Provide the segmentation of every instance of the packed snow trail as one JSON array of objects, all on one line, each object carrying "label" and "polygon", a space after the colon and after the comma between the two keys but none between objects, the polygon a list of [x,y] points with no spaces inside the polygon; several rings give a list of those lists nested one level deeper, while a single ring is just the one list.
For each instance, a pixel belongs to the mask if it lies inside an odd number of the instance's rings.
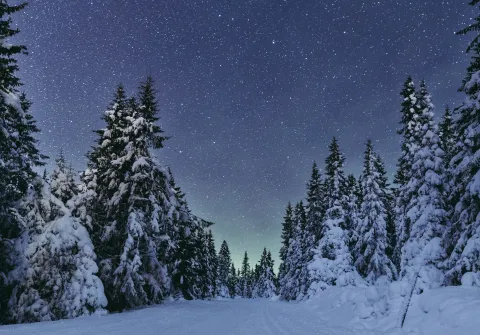
[{"label": "packed snow trail", "polygon": [[293,334],[354,334],[344,329],[329,329],[327,324],[308,305],[302,304],[269,301],[265,300],[245,300],[241,300],[176,302],[129,312],[104,316],[83,317],[71,320],[18,325],[12,325],[0,327],[0,334],[17,335],[33,334],[38,335],[56,334],[71,335],[136,334],[140,335],[159,334],[191,335],[233,334],[237,335],[256,334],[274,335]]},{"label": "packed snow trail", "polygon": [[[311,334],[320,335],[447,335],[455,334],[462,335],[479,334],[480,322],[478,315],[480,308],[480,287],[448,287],[430,291],[420,296],[413,296],[404,329],[399,329],[396,325],[403,297],[388,300],[388,313],[373,315],[383,305],[381,295],[376,298],[372,288],[332,288],[320,293],[309,301],[299,303],[254,299],[246,300],[242,299],[205,301],[186,301],[168,302],[162,305],[106,316],[93,316],[53,322],[0,326],[0,335],[49,335],[53,334],[70,335],[158,335],[307,335]],[[395,295],[391,289],[389,295]]]}]

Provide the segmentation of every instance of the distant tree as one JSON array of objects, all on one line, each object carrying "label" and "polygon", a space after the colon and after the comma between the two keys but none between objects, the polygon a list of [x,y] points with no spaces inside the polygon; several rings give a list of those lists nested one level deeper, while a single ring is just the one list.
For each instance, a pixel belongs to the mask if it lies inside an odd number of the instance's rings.
[{"label": "distant tree", "polygon": [[251,298],[252,296],[252,284],[251,279],[252,275],[247,252],[245,252],[242,264],[239,282],[240,282],[240,286],[241,290],[240,293],[243,298]]},{"label": "distant tree", "polygon": [[58,198],[66,205],[73,197],[77,195],[79,191],[77,183],[75,179],[75,174],[72,167],[68,164],[62,150],[59,155],[55,160],[56,164],[55,168],[50,178],[50,185],[52,194]]},{"label": "distant tree", "polygon": [[287,262],[287,256],[290,244],[293,237],[293,209],[290,201],[287,206],[286,211],[282,225],[282,236],[281,234],[282,241],[282,245],[280,249],[280,260],[281,262],[279,272],[279,282],[282,282],[282,279],[289,270],[289,262]]},{"label": "distant tree", "polygon": [[218,261],[217,284],[217,294],[222,297],[230,297],[229,286],[229,282],[231,266],[231,257],[228,245],[226,241],[223,241],[218,255]]},{"label": "distant tree", "polygon": [[257,264],[257,273],[253,289],[252,296],[255,298],[268,298],[272,297],[276,295],[275,276],[273,269],[274,264],[271,257],[271,253],[264,248],[259,264]]}]

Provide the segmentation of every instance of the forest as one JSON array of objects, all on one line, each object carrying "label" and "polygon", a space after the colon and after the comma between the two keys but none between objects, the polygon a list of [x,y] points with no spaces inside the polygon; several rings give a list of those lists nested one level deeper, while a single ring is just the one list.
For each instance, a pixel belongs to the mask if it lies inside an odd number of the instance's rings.
[{"label": "forest", "polygon": [[[346,173],[340,138],[332,138],[323,170],[314,162],[304,201],[286,205],[281,235],[280,264],[276,267],[270,250],[264,249],[259,261],[252,267],[246,251],[241,265],[234,266],[227,241],[216,251],[210,222],[191,213],[182,190],[175,181],[173,171],[157,159],[155,152],[167,145],[169,137],[159,124],[159,110],[153,77],[147,77],[139,85],[136,96],[128,96],[123,85],[113,86],[111,103],[102,115],[104,128],[95,130],[92,149],[86,154],[88,163],[79,176],[61,151],[55,159],[55,169],[39,174],[48,159],[39,149],[36,135],[40,130],[30,110],[31,105],[18,76],[17,57],[27,52],[26,46],[8,44],[9,39],[20,32],[12,26],[12,15],[23,10],[27,4],[11,5],[0,1],[0,324],[29,323],[119,312],[172,300],[259,298],[304,301],[332,287],[371,286],[394,282],[408,283],[411,292],[406,295],[405,314],[411,296],[444,286],[480,286],[480,40],[480,17],[457,34],[476,34],[467,49],[471,62],[459,90],[464,94],[464,101],[453,108],[446,106],[438,116],[426,82],[406,78],[398,100],[398,115],[401,150],[394,179],[390,180],[384,162],[375,149],[373,139],[366,139],[362,173],[358,176]],[[480,0],[473,0],[469,5],[478,6]]]}]

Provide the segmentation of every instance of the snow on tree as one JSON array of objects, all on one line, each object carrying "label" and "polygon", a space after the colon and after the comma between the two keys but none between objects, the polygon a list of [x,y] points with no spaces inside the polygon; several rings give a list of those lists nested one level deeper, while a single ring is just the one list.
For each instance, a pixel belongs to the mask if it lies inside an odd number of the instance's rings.
[{"label": "snow on tree", "polygon": [[307,267],[308,262],[307,262],[310,257],[306,247],[306,237],[308,233],[306,229],[307,222],[307,218],[303,202],[299,202],[295,207],[292,220],[292,236],[289,243],[289,247],[287,251],[285,265],[285,272],[280,280],[280,295],[283,300],[294,300],[302,298],[308,288],[309,279]]},{"label": "snow on tree", "polygon": [[371,140],[368,140],[366,146],[363,170],[360,181],[362,185],[362,203],[360,209],[358,225],[358,240],[355,247],[356,260],[355,265],[360,275],[364,277],[368,283],[374,284],[380,277],[385,276],[390,281],[396,278],[396,269],[392,262],[386,255],[387,243],[387,207],[386,209],[387,193],[386,186],[381,174],[377,169],[378,165],[376,161],[378,157],[374,152]]},{"label": "snow on tree", "polygon": [[16,277],[21,279],[14,289],[9,304],[9,310],[11,319],[17,323],[53,320],[76,317],[96,313],[104,314],[107,303],[102,282],[96,275],[98,268],[95,261],[96,257],[88,232],[63,204],[61,200],[54,196],[45,182],[39,176],[34,182],[28,196],[23,205],[22,212],[25,218],[26,230],[17,243],[17,250],[22,256],[22,262],[16,270]]},{"label": "snow on tree", "polygon": [[326,160],[326,181],[328,192],[328,207],[323,225],[325,230],[323,236],[318,245],[314,250],[313,260],[308,264],[308,268],[311,282],[308,294],[315,294],[316,291],[327,288],[329,286],[339,286],[354,285],[361,281],[352,263],[352,257],[348,246],[349,242],[349,233],[346,229],[345,211],[342,205],[345,200],[345,178],[343,169],[344,163],[344,157],[340,152],[337,140],[334,138],[329,147],[330,153]]},{"label": "snow on tree", "polygon": [[229,271],[229,275],[227,284],[229,295],[229,297],[234,298],[237,294],[237,281],[238,283],[237,273],[234,265],[232,261]]},{"label": "snow on tree", "polygon": [[75,178],[75,174],[73,168],[68,164],[62,150],[59,155],[55,160],[56,164],[55,168],[52,173],[50,177],[50,185],[52,194],[62,201],[66,205],[72,198],[78,194],[79,190]]},{"label": "snow on tree", "polygon": [[[480,110],[479,106],[480,96],[480,42],[478,32],[480,28],[480,16],[478,16],[472,24],[457,33],[462,36],[474,31],[477,34],[467,48],[467,53],[471,53],[471,62],[467,69],[467,73],[460,89],[466,96],[464,102],[454,110],[456,143],[450,164],[450,172],[452,177],[450,201],[454,209],[451,220],[452,224],[445,235],[445,244],[448,254],[448,259],[445,265],[447,269],[446,277],[447,283],[460,285],[463,274],[470,272],[480,272],[480,204],[478,200],[480,195]],[[479,5],[479,0],[472,0],[469,5],[475,6]]]},{"label": "snow on tree", "polygon": [[223,297],[230,297],[231,295],[229,291],[229,280],[232,260],[231,259],[230,251],[227,242],[224,240],[221,245],[220,250],[218,256],[217,285],[217,292],[218,296]]},{"label": "snow on tree", "polygon": [[353,174],[347,175],[345,188],[346,196],[344,200],[345,216],[345,225],[348,236],[348,246],[350,251],[352,255],[352,262],[355,262],[356,256],[354,252],[355,246],[358,240],[359,210],[359,199],[362,197],[359,193],[361,188]]},{"label": "snow on tree", "polygon": [[411,177],[413,161],[413,150],[418,146],[421,141],[419,136],[420,126],[418,122],[420,112],[413,79],[409,76],[405,82],[402,90],[400,94],[402,98],[401,121],[400,120],[401,127],[397,133],[402,136],[401,155],[397,164],[397,170],[394,181],[398,186],[396,193],[395,215],[396,219],[396,240],[397,242],[393,257],[395,265],[400,269],[401,250],[409,235],[411,223],[406,219],[406,207],[410,200],[408,191],[406,186]]},{"label": "snow on tree", "polygon": [[283,278],[285,274],[289,271],[289,262],[287,258],[289,248],[291,241],[293,237],[293,209],[290,201],[287,206],[286,211],[282,225],[282,236],[281,234],[282,241],[282,245],[280,249],[280,259],[281,263],[279,269],[278,279],[280,283],[283,283]]},{"label": "snow on tree", "polygon": [[254,298],[270,298],[276,295],[275,276],[273,268],[274,267],[274,263],[271,257],[271,252],[264,248],[260,261],[258,265],[258,273],[253,287],[252,296]]},{"label": "snow on tree", "polygon": [[20,31],[12,27],[12,14],[23,10],[27,4],[23,3],[11,6],[3,0],[0,4],[0,322],[6,319],[7,303],[10,296],[14,279],[8,274],[16,265],[16,259],[13,247],[15,239],[22,233],[23,229],[22,219],[18,212],[17,204],[26,194],[29,183],[37,176],[32,167],[44,165],[43,160],[48,157],[41,154],[37,148],[37,140],[33,137],[39,130],[34,119],[29,110],[31,104],[24,94],[20,94],[18,89],[22,84],[16,74],[18,69],[16,56],[26,53],[26,47],[22,45],[13,45],[6,40],[15,36]]},{"label": "snow on tree", "polygon": [[247,252],[245,252],[240,272],[239,281],[239,295],[244,298],[251,298],[252,296],[252,275]]},{"label": "snow on tree", "polygon": [[440,141],[437,127],[434,121],[433,107],[425,82],[422,82],[418,93],[417,104],[420,112],[416,120],[418,128],[415,134],[421,141],[411,143],[410,152],[413,157],[410,178],[403,188],[404,193],[409,200],[406,204],[404,222],[410,227],[405,232],[401,254],[401,277],[411,279],[419,266],[420,271],[417,283],[418,290],[439,286],[443,281],[443,276],[436,266],[443,254],[440,244],[440,237],[444,234],[445,215],[446,217],[443,189],[444,179],[444,171],[443,152],[440,147]]},{"label": "snow on tree", "polygon": [[314,161],[312,169],[311,177],[307,185],[307,201],[306,205],[307,217],[307,224],[306,228],[312,238],[312,249],[320,239],[322,231],[322,223],[325,212],[324,199],[325,196],[324,191],[324,185],[317,165]]},{"label": "snow on tree", "polygon": [[95,175],[87,181],[95,200],[86,205],[91,221],[92,236],[100,261],[101,275],[109,302],[109,310],[120,310],[142,305],[160,302],[170,294],[170,277],[168,273],[168,263],[171,259],[176,243],[172,238],[177,235],[173,223],[174,212],[178,221],[182,222],[191,220],[190,212],[179,203],[176,192],[170,185],[169,174],[152,155],[151,150],[161,148],[165,139],[159,127],[153,124],[157,110],[156,103],[151,94],[153,82],[150,78],[141,86],[138,102],[134,99],[127,99],[123,87],[119,86],[110,109],[103,115],[108,127],[97,131],[99,137],[93,151],[89,155],[89,173]]},{"label": "snow on tree", "polygon": [[201,298],[205,299],[215,297],[216,293],[216,283],[217,263],[217,259],[212,232],[210,230],[204,234],[203,233],[203,238],[198,240],[200,252],[200,271],[199,276],[201,283],[201,287],[202,293]]}]

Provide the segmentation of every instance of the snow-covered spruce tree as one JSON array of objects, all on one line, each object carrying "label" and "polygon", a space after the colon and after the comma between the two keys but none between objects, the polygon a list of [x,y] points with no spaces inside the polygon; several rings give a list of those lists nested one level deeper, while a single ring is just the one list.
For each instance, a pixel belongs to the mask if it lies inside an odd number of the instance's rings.
[{"label": "snow-covered spruce tree", "polygon": [[[387,173],[385,168],[385,164],[379,155],[375,153],[375,158],[374,163],[376,172],[378,173],[378,177],[377,181],[380,189],[384,190],[384,194],[383,201],[385,207],[386,213],[386,222],[387,242],[385,250],[386,255],[392,262],[395,266],[396,272],[398,276],[399,269],[396,266],[393,258],[396,245],[395,213],[395,201],[394,192],[391,187],[389,183]],[[363,203],[363,194],[361,197]]]},{"label": "snow-covered spruce tree", "polygon": [[348,246],[349,240],[349,234],[346,230],[345,210],[342,205],[345,200],[345,178],[343,169],[344,163],[344,158],[339,149],[337,140],[334,138],[329,147],[330,153],[326,160],[326,175],[328,207],[323,225],[325,229],[323,236],[318,245],[314,250],[314,256],[308,267],[311,282],[309,294],[313,294],[317,291],[334,285],[338,286],[355,285],[360,279],[352,263],[352,257]]},{"label": "snow-covered spruce tree", "polygon": [[358,240],[359,211],[360,207],[359,200],[362,197],[359,193],[361,188],[359,185],[359,181],[357,181],[353,174],[347,175],[345,188],[346,196],[344,201],[345,215],[345,224],[346,230],[348,234],[348,245],[350,252],[352,255],[352,262],[354,263],[357,258],[355,252],[355,246]]},{"label": "snow-covered spruce tree", "polygon": [[178,221],[190,220],[189,212],[177,209],[181,207],[170,184],[168,171],[159,164],[151,154],[151,149],[161,148],[165,139],[159,127],[153,124],[158,109],[154,98],[151,94],[153,82],[149,79],[140,89],[138,102],[134,99],[127,99],[123,87],[119,86],[110,109],[104,114],[104,120],[107,124],[106,128],[99,130],[97,144],[89,155],[89,169],[95,176],[88,182],[96,197],[87,210],[91,219],[92,236],[99,259],[100,273],[109,302],[108,309],[113,310],[121,310],[142,305],[161,302],[170,293],[170,279],[167,269],[170,247],[176,244],[171,238],[175,234],[173,224],[173,213]]},{"label": "snow-covered spruce tree", "polygon": [[9,43],[8,39],[16,35],[20,30],[11,28],[12,22],[11,15],[25,8],[26,3],[11,6],[4,0],[0,4],[0,323],[6,322],[7,302],[11,294],[11,289],[15,281],[8,273],[16,266],[15,253],[13,249],[14,241],[22,232],[24,228],[21,218],[17,211],[17,202],[25,196],[29,184],[36,175],[32,167],[44,165],[42,161],[47,157],[41,155],[37,147],[37,140],[32,136],[39,130],[33,117],[29,112],[30,104],[25,95],[19,93],[18,88],[22,85],[17,75],[18,68],[16,56],[26,53],[26,47],[22,45],[13,45]]},{"label": "snow-covered spruce tree", "polygon": [[232,261],[228,245],[226,241],[224,240],[221,245],[220,250],[218,256],[217,284],[217,295],[221,297],[230,297],[231,293],[229,291],[229,282],[231,265]]},{"label": "snow-covered spruce tree", "polygon": [[421,140],[418,134],[419,130],[419,125],[417,121],[420,113],[415,90],[415,86],[412,78],[408,77],[400,94],[402,98],[401,109],[401,127],[397,133],[402,136],[401,155],[397,164],[397,171],[395,175],[394,181],[398,186],[396,193],[396,199],[395,208],[397,244],[393,254],[394,263],[399,270],[400,268],[401,250],[409,235],[410,227],[411,223],[406,218],[406,207],[410,199],[406,186],[411,177],[413,161],[413,149],[418,146]]},{"label": "snow-covered spruce tree", "polygon": [[244,298],[251,298],[252,296],[252,275],[247,252],[245,252],[240,273],[239,282],[239,289],[240,287],[239,295]]},{"label": "snow-covered spruce tree", "polygon": [[200,269],[199,278],[201,282],[201,289],[202,293],[201,298],[206,299],[215,297],[216,291],[217,258],[215,249],[214,244],[213,236],[211,230],[203,234],[203,238],[198,240],[200,253],[199,257]]},{"label": "snow-covered spruce tree", "polygon": [[306,204],[307,220],[307,225],[306,229],[313,238],[312,241],[313,243],[310,247],[311,250],[321,238],[322,228],[322,223],[325,212],[324,198],[325,194],[323,192],[324,190],[322,178],[316,163],[313,162],[311,177],[307,185],[307,200]]},{"label": "snow-covered spruce tree", "polygon": [[433,106],[430,95],[427,90],[425,82],[422,82],[418,94],[418,107],[420,111],[416,120],[419,126],[415,135],[421,138],[420,142],[414,142],[410,148],[413,159],[411,174],[410,178],[404,188],[404,193],[409,200],[406,204],[404,222],[408,222],[409,226],[401,252],[401,271],[400,275],[404,278],[411,279],[419,269],[420,270],[417,283],[417,291],[438,286],[443,282],[443,276],[437,265],[444,252],[440,246],[441,238],[444,232],[445,216],[445,208],[443,188],[444,181],[444,171],[443,152],[440,147],[440,141],[437,127],[434,121]]},{"label": "snow-covered spruce tree", "polygon": [[62,150],[59,155],[55,160],[56,164],[55,168],[50,177],[50,186],[52,194],[63,202],[67,206],[68,201],[74,198],[73,197],[77,195],[79,191],[77,183],[75,179],[75,174],[73,168],[68,164]]},{"label": "snow-covered spruce tree", "polygon": [[235,267],[232,261],[231,266],[229,271],[229,275],[227,284],[229,295],[230,293],[229,297],[234,298],[237,294],[236,287],[237,289],[237,275]]},{"label": "snow-covered spruce tree", "polygon": [[276,295],[275,276],[273,269],[274,263],[271,257],[271,253],[264,248],[262,255],[261,254],[260,264],[258,264],[258,272],[253,289],[252,294],[252,298],[270,298]]},{"label": "snow-covered spruce tree", "polygon": [[[472,24],[457,33],[462,36],[474,31],[476,35],[466,50],[471,56],[471,61],[464,79],[459,91],[465,93],[466,99],[462,104],[454,110],[456,143],[450,164],[450,170],[453,180],[451,184],[451,194],[450,201],[454,210],[451,219],[452,224],[445,236],[445,244],[448,254],[446,280],[448,284],[460,284],[463,275],[468,272],[480,272],[480,165],[480,110],[479,106],[480,96],[480,41],[478,33],[480,29],[480,16],[477,16]],[[480,5],[480,0],[472,0],[469,5],[476,6]]]},{"label": "snow-covered spruce tree", "polygon": [[364,277],[368,283],[374,284],[381,276],[386,276],[390,282],[396,278],[396,268],[386,254],[387,242],[387,209],[385,205],[387,200],[387,192],[381,173],[377,170],[378,164],[376,164],[377,156],[374,152],[371,140],[367,140],[364,158],[364,164],[361,179],[363,195],[360,209],[358,227],[358,238],[355,248],[355,253],[357,257],[355,265],[360,275]]},{"label": "snow-covered spruce tree", "polygon": [[292,220],[292,236],[289,243],[289,247],[287,251],[285,265],[285,272],[280,281],[280,295],[283,300],[294,300],[302,298],[306,292],[307,286],[309,280],[306,260],[308,256],[306,249],[305,238],[307,234],[306,230],[307,220],[305,209],[303,202],[298,202],[295,208]]},{"label": "snow-covered spruce tree", "polygon": [[280,254],[279,252],[280,257],[281,265],[280,263],[278,278],[280,285],[282,285],[284,276],[289,270],[289,263],[287,259],[287,255],[289,248],[290,243],[293,236],[293,209],[290,201],[287,206],[286,211],[282,225],[282,232],[281,237],[282,241],[282,245],[280,249]]},{"label": "snow-covered spruce tree", "polygon": [[16,244],[23,260],[15,271],[16,276],[21,279],[13,291],[9,304],[9,310],[12,321],[20,323],[53,320],[69,318],[96,313],[105,313],[104,308],[107,304],[102,283],[96,275],[98,268],[95,261],[96,257],[88,232],[70,212],[64,205],[61,200],[52,195],[48,186],[41,177],[37,177],[34,181],[28,196],[24,202],[22,210],[25,220],[26,230]]}]

